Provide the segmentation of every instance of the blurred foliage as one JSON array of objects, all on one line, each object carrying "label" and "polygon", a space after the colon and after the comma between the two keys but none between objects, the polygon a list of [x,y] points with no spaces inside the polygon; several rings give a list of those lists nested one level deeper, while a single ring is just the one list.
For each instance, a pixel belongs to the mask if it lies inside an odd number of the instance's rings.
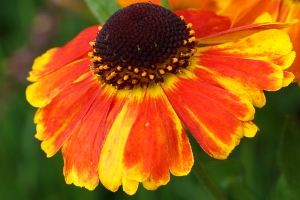
[{"label": "blurred foliage", "polygon": [[[261,109],[257,109],[255,121],[260,130],[254,138],[243,138],[240,144],[233,152],[227,160],[223,161],[213,159],[206,155],[191,136],[190,139],[195,152],[207,174],[208,180],[203,179],[199,182],[195,173],[199,175],[196,164],[194,172],[185,177],[172,177],[169,184],[161,187],[155,191],[147,191],[141,186],[135,196],[127,196],[120,187],[119,192],[113,193],[105,189],[101,184],[93,191],[66,184],[62,173],[63,163],[61,154],[57,153],[53,158],[48,159],[40,148],[40,142],[34,138],[35,128],[33,117],[36,110],[27,103],[25,97],[25,89],[29,83],[25,80],[34,58],[52,47],[63,45],[83,29],[89,26],[105,20],[111,13],[117,9],[115,2],[109,1],[100,1],[99,7],[93,5],[96,1],[86,0],[92,12],[88,8],[83,0],[13,0],[1,2],[0,11],[0,132],[0,193],[1,199],[10,200],[45,199],[49,200],[66,199],[83,199],[87,200],[98,199],[137,199],[141,200],[164,199],[203,199],[207,200],[215,199],[207,185],[210,181],[222,194],[225,198],[234,200],[245,199],[277,200],[282,199],[300,199],[300,173],[298,169],[300,165],[300,151],[299,147],[300,137],[298,128],[300,124],[300,89],[295,83],[277,92],[266,92],[267,100],[267,105]],[[105,5],[106,13],[101,17],[94,18],[92,13],[99,12],[95,8],[103,10]]]}]

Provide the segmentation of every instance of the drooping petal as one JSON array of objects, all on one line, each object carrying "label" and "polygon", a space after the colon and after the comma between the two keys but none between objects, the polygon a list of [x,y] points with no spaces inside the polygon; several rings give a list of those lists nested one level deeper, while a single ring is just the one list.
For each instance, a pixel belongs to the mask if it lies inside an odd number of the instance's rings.
[{"label": "drooping petal", "polygon": [[[129,134],[125,147],[123,162],[124,162],[125,174],[129,179],[135,180],[141,182],[147,180],[155,185],[155,188],[168,183],[170,178],[169,171],[174,175],[178,176],[187,175],[190,171],[193,164],[193,158],[191,148],[187,136],[179,119],[164,94],[161,88],[157,86],[154,86],[147,91],[141,104],[140,110]],[[144,185],[148,190],[153,188],[147,188],[147,185]]]},{"label": "drooping petal", "polygon": [[77,186],[84,187],[90,190],[92,190],[97,186],[99,181],[98,168],[98,164],[100,156],[100,153],[106,137],[104,128],[109,109],[115,94],[115,90],[107,89],[110,87],[103,87],[99,89],[98,94],[94,99],[87,112],[82,118],[80,123],[75,130],[66,143],[62,146],[62,152],[64,159],[64,174],[67,185],[72,183]]},{"label": "drooping petal", "polygon": [[[238,96],[233,95],[229,92],[223,89],[197,80],[181,78],[173,78],[172,84],[166,86],[164,90],[169,100],[177,114],[190,131],[195,138],[206,153],[215,158],[221,159],[225,159],[233,149],[244,135],[246,131],[243,123],[244,122],[237,118],[242,118],[245,120],[249,120],[253,119],[254,111],[253,106],[246,101],[241,100]],[[251,132],[255,134],[257,130],[256,126],[247,127],[255,130],[247,130],[248,134]]]},{"label": "drooping petal", "polygon": [[42,77],[36,82],[28,86],[26,90],[26,97],[28,101],[32,106],[37,107],[43,107],[49,103],[55,96],[63,90],[69,85],[71,84],[84,74],[89,72],[89,65],[90,63],[89,58],[85,58],[78,60],[61,67],[54,72],[48,74]]},{"label": "drooping petal", "polygon": [[77,60],[82,57],[86,57],[88,52],[93,50],[89,43],[89,42],[93,41],[96,37],[98,30],[97,26],[93,26],[86,29],[81,32],[72,40],[64,46],[60,48],[54,48],[48,51],[40,57],[36,58],[33,65],[32,70],[29,74],[28,80],[32,82],[36,82],[38,80],[42,77],[62,67],[75,60]]},{"label": "drooping petal", "polygon": [[195,37],[198,38],[204,37],[206,36],[215,34],[226,30],[230,28],[230,20],[228,17],[220,16],[216,15],[214,12],[206,10],[187,9],[185,10],[181,10],[173,12],[179,16],[184,16],[186,23],[192,23],[193,27],[192,28],[195,32]]},{"label": "drooping petal", "polygon": [[41,145],[42,149],[47,153],[47,157],[51,157],[57,152],[64,142],[68,139],[75,129],[79,126],[82,119],[85,115],[99,92],[99,85],[95,79],[92,76],[83,81],[73,84],[68,87],[53,99],[50,104],[40,109],[36,112],[34,120],[37,125],[37,132],[35,137],[43,141]]}]

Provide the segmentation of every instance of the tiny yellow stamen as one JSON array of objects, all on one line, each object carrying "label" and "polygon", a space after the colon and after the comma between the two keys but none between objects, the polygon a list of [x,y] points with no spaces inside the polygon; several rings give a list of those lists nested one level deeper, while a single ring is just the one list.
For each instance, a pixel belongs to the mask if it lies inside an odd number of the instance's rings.
[{"label": "tiny yellow stamen", "polygon": [[192,23],[188,23],[186,26],[187,30],[188,29],[192,28]]},{"label": "tiny yellow stamen", "polygon": [[90,42],[89,41],[89,45],[93,47],[96,45],[96,42],[94,41]]},{"label": "tiny yellow stamen", "polygon": [[188,35],[191,36],[195,34],[195,31],[194,30],[190,30]]},{"label": "tiny yellow stamen", "polygon": [[191,43],[194,41],[195,41],[196,38],[194,37],[192,37],[188,39],[188,42]]},{"label": "tiny yellow stamen", "polygon": [[178,62],[178,58],[171,58],[171,63],[174,63]]},{"label": "tiny yellow stamen", "polygon": [[91,57],[95,56],[94,55],[94,53],[92,52],[88,52],[88,56]]}]

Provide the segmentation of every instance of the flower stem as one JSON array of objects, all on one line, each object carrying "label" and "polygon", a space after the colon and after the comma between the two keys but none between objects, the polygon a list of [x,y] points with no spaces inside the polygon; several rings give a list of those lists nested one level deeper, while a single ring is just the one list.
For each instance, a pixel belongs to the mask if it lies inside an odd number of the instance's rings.
[{"label": "flower stem", "polygon": [[226,199],[220,190],[212,180],[207,173],[201,163],[198,157],[195,156],[195,161],[193,169],[193,171],[197,178],[200,182],[205,188],[210,195],[216,200],[226,200]]}]

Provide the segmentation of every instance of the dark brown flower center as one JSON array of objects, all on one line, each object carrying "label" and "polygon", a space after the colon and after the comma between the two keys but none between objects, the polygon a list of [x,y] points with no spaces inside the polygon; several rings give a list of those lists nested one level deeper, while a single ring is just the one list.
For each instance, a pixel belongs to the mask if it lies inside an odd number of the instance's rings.
[{"label": "dark brown flower center", "polygon": [[151,81],[157,84],[163,83],[163,75],[167,72],[176,74],[180,72],[180,67],[186,68],[189,64],[188,59],[195,52],[194,45],[194,32],[191,28],[191,24],[186,24],[183,17],[179,17],[170,11],[160,6],[149,3],[137,3],[120,10],[110,17],[99,32],[95,41],[90,43],[94,48],[94,52],[88,53],[93,63],[92,67],[93,73],[99,76],[99,80],[103,83],[114,85],[118,89],[131,89],[136,85],[140,84],[142,88],[146,88]]}]

